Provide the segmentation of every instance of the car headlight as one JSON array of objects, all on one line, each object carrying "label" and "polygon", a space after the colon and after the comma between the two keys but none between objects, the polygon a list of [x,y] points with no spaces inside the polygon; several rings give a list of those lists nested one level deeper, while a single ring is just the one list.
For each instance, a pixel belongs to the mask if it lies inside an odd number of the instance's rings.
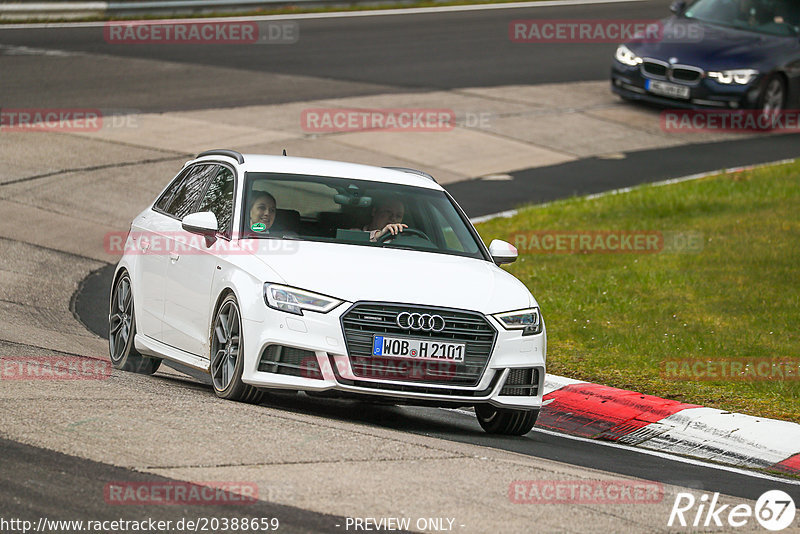
[{"label": "car headlight", "polygon": [[508,330],[522,330],[523,335],[533,335],[541,333],[543,329],[543,323],[539,308],[538,307],[497,314],[493,316]]},{"label": "car headlight", "polygon": [[619,62],[625,65],[630,66],[636,66],[642,63],[642,58],[634,54],[627,46],[623,45],[619,45],[616,51],[615,55],[615,59]]},{"label": "car headlight", "polygon": [[264,298],[267,305],[274,309],[298,315],[303,315],[303,310],[311,311],[321,313],[327,313],[342,303],[342,301],[326,296],[314,293],[300,289],[276,284],[264,283]]},{"label": "car headlight", "polygon": [[736,70],[714,71],[708,73],[708,77],[714,79],[719,83],[728,85],[733,84],[745,85],[749,83],[758,75],[758,71],[751,69],[738,69]]}]

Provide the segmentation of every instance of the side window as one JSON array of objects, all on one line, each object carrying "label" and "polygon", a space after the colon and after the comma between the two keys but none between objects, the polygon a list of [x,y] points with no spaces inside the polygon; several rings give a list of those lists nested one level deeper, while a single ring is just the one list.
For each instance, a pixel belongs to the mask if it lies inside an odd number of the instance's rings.
[{"label": "side window", "polygon": [[235,185],[233,172],[228,167],[220,166],[219,171],[215,178],[211,182],[207,191],[200,204],[198,211],[210,211],[214,213],[218,221],[220,232],[227,236],[231,236],[234,192]]},{"label": "side window", "polygon": [[182,183],[188,172],[188,170],[184,170],[177,176],[164,192],[154,205],[154,208],[161,211],[166,211],[170,201]]},{"label": "side window", "polygon": [[186,176],[177,192],[171,201],[169,206],[165,211],[179,219],[179,220],[194,211],[194,207],[203,191],[209,178],[217,171],[217,166],[208,164],[206,165],[198,165],[192,168]]}]

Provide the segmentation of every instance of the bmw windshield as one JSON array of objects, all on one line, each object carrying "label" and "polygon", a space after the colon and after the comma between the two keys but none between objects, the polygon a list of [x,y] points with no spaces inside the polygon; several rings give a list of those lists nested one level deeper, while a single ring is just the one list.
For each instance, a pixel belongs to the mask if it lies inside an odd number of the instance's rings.
[{"label": "bmw windshield", "polygon": [[245,195],[242,209],[243,235],[252,238],[296,239],[367,246],[409,249],[486,259],[476,234],[443,191],[395,184],[329,177],[250,172],[246,174]]},{"label": "bmw windshield", "polygon": [[794,36],[800,34],[800,1],[796,0],[698,0],[685,11],[684,16],[688,18],[723,26],[779,36]]}]

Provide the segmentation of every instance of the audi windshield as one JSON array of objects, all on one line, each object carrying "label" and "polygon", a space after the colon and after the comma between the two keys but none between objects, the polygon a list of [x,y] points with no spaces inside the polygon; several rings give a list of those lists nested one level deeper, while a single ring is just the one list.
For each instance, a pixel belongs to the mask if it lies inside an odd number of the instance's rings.
[{"label": "audi windshield", "polygon": [[477,235],[444,191],[403,185],[332,177],[262,173],[247,173],[242,217],[243,235],[252,238],[296,239],[378,247],[400,248],[486,259]]}]

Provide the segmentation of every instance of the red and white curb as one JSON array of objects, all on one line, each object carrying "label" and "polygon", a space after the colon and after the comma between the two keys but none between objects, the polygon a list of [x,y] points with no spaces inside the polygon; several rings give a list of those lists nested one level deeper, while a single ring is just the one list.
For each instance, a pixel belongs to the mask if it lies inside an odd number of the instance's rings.
[{"label": "red and white curb", "polygon": [[728,412],[639,393],[547,374],[545,385],[544,405],[537,421],[536,427],[593,439],[606,440],[662,452],[678,454],[746,468],[759,468],[800,475],[800,424]]}]

